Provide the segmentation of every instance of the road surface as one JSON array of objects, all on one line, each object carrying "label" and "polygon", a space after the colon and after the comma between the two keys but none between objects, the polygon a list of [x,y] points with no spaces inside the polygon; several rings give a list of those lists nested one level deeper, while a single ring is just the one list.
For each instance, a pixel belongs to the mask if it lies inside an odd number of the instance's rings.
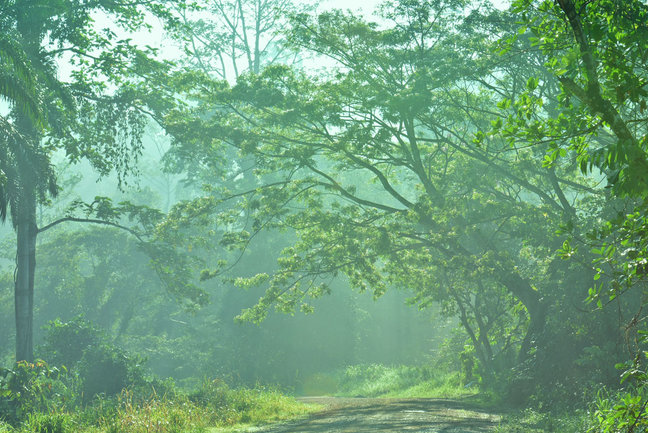
[{"label": "road surface", "polygon": [[323,405],[325,409],[301,420],[253,429],[257,433],[363,433],[400,432],[411,433],[481,433],[491,431],[499,420],[499,416],[482,411],[466,403],[454,400],[438,399],[381,399],[359,398],[308,397],[299,399],[304,402]]}]

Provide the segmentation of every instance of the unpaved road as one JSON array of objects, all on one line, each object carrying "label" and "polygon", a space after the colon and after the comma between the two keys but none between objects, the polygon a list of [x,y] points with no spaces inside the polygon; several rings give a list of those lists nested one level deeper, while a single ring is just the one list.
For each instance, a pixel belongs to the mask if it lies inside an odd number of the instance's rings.
[{"label": "unpaved road", "polygon": [[312,415],[306,419],[284,424],[265,427],[255,431],[259,433],[340,433],[344,432],[355,433],[403,432],[420,433],[478,433],[491,431],[499,420],[499,416],[480,411],[461,401],[440,399],[375,399],[361,398],[355,399],[323,397],[300,398],[304,402],[324,405],[325,409]]}]

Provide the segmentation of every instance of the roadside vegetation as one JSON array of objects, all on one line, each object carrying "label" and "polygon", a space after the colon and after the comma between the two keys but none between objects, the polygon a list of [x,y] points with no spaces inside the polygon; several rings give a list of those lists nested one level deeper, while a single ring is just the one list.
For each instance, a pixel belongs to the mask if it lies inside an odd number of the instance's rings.
[{"label": "roadside vegetation", "polygon": [[504,414],[500,423],[494,430],[495,433],[582,433],[595,430],[589,430],[592,426],[592,420],[590,415],[584,411],[566,412],[555,412],[539,411],[531,409],[527,409],[511,414]]},{"label": "roadside vegetation", "polygon": [[12,371],[2,370],[4,378],[0,380],[0,408],[4,418],[0,422],[0,432],[25,433],[186,433],[206,432],[218,427],[258,425],[303,416],[317,408],[302,404],[278,391],[261,387],[232,389],[220,380],[205,380],[202,386],[192,391],[182,390],[175,386],[172,381],[140,381],[136,384],[129,384],[114,395],[97,394],[85,402],[79,388],[80,378],[68,375],[40,361],[34,364],[20,363]]},{"label": "roadside vegetation", "polygon": [[350,366],[333,374],[338,384],[336,395],[350,397],[379,397],[402,398],[460,398],[477,395],[479,389],[477,383],[464,383],[460,372],[443,372],[431,366],[388,366],[376,364]]},{"label": "roadside vegetation", "polygon": [[353,365],[329,374],[318,375],[323,388],[336,389],[332,394],[343,397],[396,398],[427,398],[460,400],[484,411],[499,415],[502,419],[495,429],[494,433],[563,433],[612,432],[622,418],[614,415],[622,409],[621,405],[614,406],[616,401],[629,400],[629,394],[621,395],[617,392],[595,387],[583,391],[583,395],[575,395],[571,402],[562,401],[550,402],[541,394],[532,396],[524,405],[511,400],[511,396],[480,386],[480,378],[459,370],[450,370],[433,364],[416,366],[401,365],[397,366],[389,366],[378,364]]}]

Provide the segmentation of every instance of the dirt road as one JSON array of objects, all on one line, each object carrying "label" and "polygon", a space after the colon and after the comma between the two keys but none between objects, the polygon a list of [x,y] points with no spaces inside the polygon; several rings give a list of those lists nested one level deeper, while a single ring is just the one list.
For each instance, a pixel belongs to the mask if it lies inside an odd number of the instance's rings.
[{"label": "dirt road", "polygon": [[357,399],[322,397],[300,398],[304,402],[324,405],[326,409],[313,415],[306,419],[284,424],[264,427],[254,431],[261,433],[340,433],[344,432],[355,433],[403,432],[420,433],[474,433],[489,432],[497,424],[499,416],[483,412],[459,401],[439,399]]}]

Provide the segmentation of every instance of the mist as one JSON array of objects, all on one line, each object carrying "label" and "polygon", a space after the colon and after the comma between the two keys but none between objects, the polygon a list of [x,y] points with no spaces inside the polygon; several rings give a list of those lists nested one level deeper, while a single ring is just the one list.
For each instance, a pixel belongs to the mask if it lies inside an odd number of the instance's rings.
[{"label": "mist", "polygon": [[0,432],[215,432],[224,429],[287,432],[440,430],[480,432],[547,431],[635,432],[648,426],[646,391],[646,199],[648,188],[646,59],[648,55],[645,2],[404,0],[362,2],[267,0],[60,2],[14,0],[0,7],[0,244]]}]

